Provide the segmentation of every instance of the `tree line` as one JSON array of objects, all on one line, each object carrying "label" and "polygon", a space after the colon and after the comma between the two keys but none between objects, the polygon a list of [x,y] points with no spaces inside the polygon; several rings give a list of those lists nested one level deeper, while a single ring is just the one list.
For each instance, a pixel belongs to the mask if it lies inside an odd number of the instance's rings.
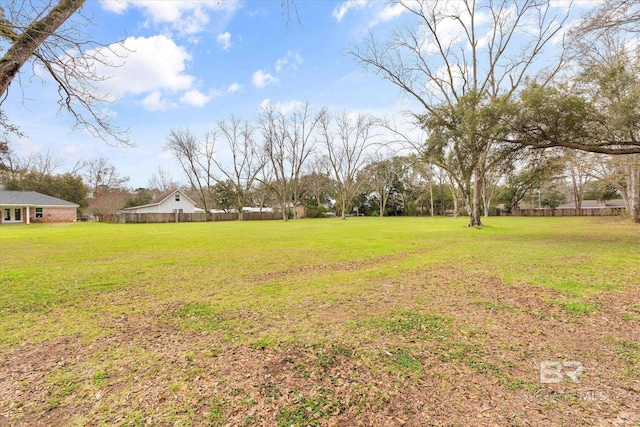
[{"label": "tree line", "polygon": [[[416,139],[391,122],[382,125],[400,142],[413,148],[416,159],[427,169],[437,168],[445,173],[452,184],[454,204],[460,202],[470,218],[469,226],[480,226],[482,213],[488,211],[493,192],[500,185],[512,188],[506,210],[514,209],[530,190],[556,178],[564,162],[576,207],[580,207],[586,182],[597,178],[624,198],[632,221],[639,222],[640,202],[640,49],[628,34],[636,34],[640,6],[621,0],[611,0],[588,13],[575,28],[567,32],[566,25],[570,11],[560,12],[549,2],[530,1],[489,3],[468,1],[438,3],[429,1],[397,2],[413,19],[411,24],[398,29],[383,41],[374,33],[350,50],[350,55],[367,70],[396,85],[418,104],[416,111],[409,114],[408,121],[424,131],[423,137]],[[259,166],[275,176],[259,180],[271,185],[281,206],[295,204],[300,199],[299,178],[302,163],[313,150],[308,143],[308,135],[298,129],[300,114],[305,119],[303,129],[311,132],[317,127],[316,145],[323,148],[320,162],[324,162],[336,184],[335,197],[343,216],[358,193],[357,170],[362,166],[364,149],[377,120],[369,118],[363,123],[345,114],[333,115],[324,110],[309,116],[307,106],[289,118],[272,111],[263,111],[254,129],[259,129],[264,139],[263,161]],[[219,184],[221,180],[207,170],[200,175]],[[548,200],[551,207],[561,200],[557,194]],[[382,213],[385,197],[380,196]]]},{"label": "tree line", "polygon": [[[552,188],[559,176],[564,176],[576,205],[580,204],[590,182],[598,181],[604,196],[616,193],[625,199],[631,220],[640,223],[640,45],[634,41],[639,31],[640,5],[624,0],[608,0],[590,10],[574,25],[568,25],[572,10],[557,8],[551,1],[479,2],[469,0],[442,2],[422,1],[396,1],[409,21],[389,33],[371,33],[347,52],[362,68],[390,82],[415,102],[416,108],[398,125],[392,120],[310,109],[308,102],[288,114],[271,107],[265,108],[252,123],[235,118],[219,122],[211,132],[199,138],[186,129],[171,130],[166,147],[173,152],[203,208],[213,207],[217,189],[222,190],[237,209],[257,194],[272,198],[283,210],[302,201],[306,190],[302,176],[323,174],[333,182],[332,198],[343,218],[363,195],[377,193],[380,214],[393,202],[392,191],[378,182],[386,174],[368,167],[371,178],[363,178],[371,144],[401,143],[411,148],[412,168],[428,176],[445,175],[456,213],[460,204],[470,218],[469,226],[482,226],[481,216],[488,212],[492,198],[503,195],[507,210],[512,209],[535,189],[541,205],[543,189],[549,206],[559,203],[561,192]],[[84,67],[93,58],[75,57],[73,61],[58,61],[63,69],[46,66],[56,62],[56,55],[66,55],[63,46],[92,46],[74,40],[69,18],[84,2],[65,0],[45,6],[30,23],[26,13],[12,14],[0,9],[0,35],[9,46],[0,62],[0,80],[3,96],[21,67],[30,60],[43,63],[60,85],[63,106],[97,136],[125,141],[109,121],[93,113],[102,100],[86,90],[88,82],[97,77]],[[232,160],[224,165],[213,148],[224,143],[230,148]],[[407,126],[415,126],[423,132],[419,138],[406,133]],[[16,132],[2,115],[5,132]],[[377,188],[364,191],[366,182]],[[435,211],[435,202],[429,201],[430,212]],[[89,115],[78,114],[78,109],[90,111]],[[6,142],[0,149],[6,155],[8,148]],[[427,180],[434,189],[435,179]],[[379,132],[388,139],[381,142]]]},{"label": "tree line", "polygon": [[[427,161],[416,152],[392,150],[387,143],[396,140],[380,131],[388,129],[388,123],[370,116],[341,113],[332,116],[326,109],[313,113],[308,104],[300,104],[295,110],[285,113],[269,108],[253,122],[232,117],[217,124],[216,129],[198,138],[187,129],[171,131],[164,148],[173,151],[183,170],[187,183],[159,167],[150,174],[146,187],[130,188],[129,178],[120,174],[106,157],[77,162],[70,171],[60,172],[62,161],[49,153],[21,158],[11,151],[5,153],[0,164],[0,188],[7,190],[36,191],[77,203],[81,214],[98,216],[112,214],[124,208],[146,204],[167,191],[180,188],[202,208],[241,212],[245,207],[282,208],[283,219],[295,218],[297,204],[304,203],[309,217],[338,214],[344,218],[349,215],[383,216],[418,215],[458,215],[464,212],[463,194],[454,176],[447,170]],[[553,156],[532,149],[527,159],[484,181],[482,188],[481,214],[487,216],[497,208],[509,213],[523,203],[533,207],[556,207],[570,199],[579,209],[583,199],[609,200],[626,194],[626,187],[619,163],[623,158],[569,150],[559,151]],[[218,152],[231,153],[225,162],[217,156]]]}]

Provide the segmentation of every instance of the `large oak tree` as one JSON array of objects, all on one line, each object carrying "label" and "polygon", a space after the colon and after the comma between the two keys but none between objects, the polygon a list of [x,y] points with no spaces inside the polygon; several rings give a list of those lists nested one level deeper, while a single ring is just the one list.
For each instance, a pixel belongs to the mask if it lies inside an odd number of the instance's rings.
[{"label": "large oak tree", "polygon": [[[549,1],[529,0],[514,2],[505,0],[492,2],[471,0],[447,1],[418,0],[414,1],[396,1],[411,19],[405,28],[395,30],[385,41],[379,41],[374,33],[362,44],[353,48],[350,53],[367,69],[396,85],[417,102],[420,108],[413,113],[413,118],[430,133],[425,150],[439,165],[457,177],[463,193],[465,205],[470,216],[470,226],[480,226],[480,200],[484,175],[495,160],[490,157],[494,154],[503,155],[497,148],[495,135],[504,133],[497,117],[489,117],[485,114],[492,108],[492,114],[503,114],[491,105],[497,102],[502,103],[514,96],[543,55],[547,46],[560,32],[567,17],[566,13],[554,9]],[[546,71],[552,74],[559,63],[546,61]]]}]

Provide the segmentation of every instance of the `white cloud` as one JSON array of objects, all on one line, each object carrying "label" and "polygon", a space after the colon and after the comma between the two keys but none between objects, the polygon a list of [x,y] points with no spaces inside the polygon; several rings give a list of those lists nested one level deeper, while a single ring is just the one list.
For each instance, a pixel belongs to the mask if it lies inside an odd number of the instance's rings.
[{"label": "white cloud", "polygon": [[272,108],[276,111],[286,115],[290,113],[303,106],[304,106],[305,102],[297,100],[291,100],[284,102],[280,102],[272,103],[270,99],[264,99],[260,105],[260,110]]},{"label": "white cloud", "polygon": [[363,9],[367,4],[369,0],[347,0],[334,8],[333,13],[333,17],[340,23],[344,17],[349,11]]},{"label": "white cloud", "polygon": [[[559,9],[566,13],[570,11],[574,6],[573,1],[569,0],[551,0],[549,3],[551,7]],[[594,2],[595,4],[595,0],[590,1],[592,7]]]},{"label": "white cloud", "polygon": [[223,50],[227,51],[230,49],[231,45],[231,35],[229,32],[225,32],[220,34],[216,37],[216,40]]},{"label": "white cloud", "polygon": [[264,99],[260,104],[260,110],[268,109],[269,108],[271,104],[271,100],[267,98],[268,99]]},{"label": "white cloud", "polygon": [[117,98],[125,94],[138,94],[160,90],[174,92],[190,89],[194,82],[194,77],[185,73],[187,62],[191,60],[190,54],[182,47],[177,45],[170,39],[162,35],[147,38],[143,37],[130,37],[125,40],[122,46],[115,44],[99,51],[107,62],[121,65],[115,68],[102,66],[97,69],[98,74],[111,77],[101,83],[101,89],[113,97]]},{"label": "white cloud", "polygon": [[263,88],[269,85],[278,83],[280,80],[272,75],[261,70],[258,70],[253,74],[252,79],[253,84],[258,88]]},{"label": "white cloud", "polygon": [[406,7],[400,3],[396,3],[394,4],[388,5],[381,11],[377,14],[375,20],[370,25],[371,28],[381,22],[386,22],[395,19],[403,13],[407,11]]},{"label": "white cloud", "polygon": [[148,24],[169,26],[172,30],[185,34],[192,34],[202,31],[209,26],[211,19],[211,13],[215,13],[222,24],[228,22],[240,7],[240,2],[234,1],[199,1],[167,0],[159,1],[137,0],[124,1],[114,0],[101,0],[102,9],[121,14],[130,7],[138,8],[146,18]]},{"label": "white cloud", "polygon": [[297,70],[298,66],[304,62],[299,52],[295,51],[289,50],[285,57],[278,59],[274,67],[276,72],[280,72],[285,66],[295,71]]},{"label": "white cloud", "polygon": [[125,0],[100,0],[101,5],[103,9],[114,13],[121,14],[125,12],[128,8],[129,2]]},{"label": "white cloud", "polygon": [[243,88],[244,87],[240,84],[236,82],[233,82],[227,89],[227,90],[229,93],[233,93],[241,91]]},{"label": "white cloud", "polygon": [[211,95],[206,95],[197,90],[190,90],[185,92],[180,99],[180,101],[187,104],[192,106],[201,107],[205,105],[214,97],[215,93],[209,94]]},{"label": "white cloud", "polygon": [[141,104],[146,110],[153,111],[163,111],[168,109],[167,104],[167,100],[163,99],[160,91],[154,91],[142,100]]}]

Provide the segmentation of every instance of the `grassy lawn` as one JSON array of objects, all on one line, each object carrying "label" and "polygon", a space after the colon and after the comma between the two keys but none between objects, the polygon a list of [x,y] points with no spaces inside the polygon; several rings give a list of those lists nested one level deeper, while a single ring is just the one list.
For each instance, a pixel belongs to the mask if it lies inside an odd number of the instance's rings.
[{"label": "grassy lawn", "polygon": [[[640,425],[640,227],[616,218],[488,218],[483,229],[467,229],[466,218],[352,218],[317,220],[125,225],[89,223],[0,227],[0,425],[278,425],[282,426],[325,425]],[[558,384],[540,383],[540,361],[581,362],[585,370],[576,384],[566,374]]]}]

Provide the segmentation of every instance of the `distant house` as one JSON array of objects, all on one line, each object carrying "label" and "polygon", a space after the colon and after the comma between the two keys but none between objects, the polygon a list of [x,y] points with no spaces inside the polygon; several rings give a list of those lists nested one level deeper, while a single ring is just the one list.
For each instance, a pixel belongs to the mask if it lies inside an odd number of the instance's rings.
[{"label": "distant house", "polygon": [[266,212],[270,213],[274,212],[273,208],[267,207],[243,207],[242,211],[248,213],[261,213]]},{"label": "distant house", "polygon": [[301,202],[299,202],[295,205],[294,209],[296,214],[296,218],[306,218],[308,210],[306,205]]},{"label": "distant house", "polygon": [[[242,210],[243,213],[270,213],[274,212],[273,208],[267,207],[243,207]],[[210,213],[217,214],[238,213],[238,209],[233,208],[225,210],[221,209],[210,209]]]},{"label": "distant house", "polygon": [[[287,204],[288,211],[290,212],[294,212],[296,218],[306,218],[307,214],[307,207],[301,202],[297,202],[295,205],[291,203]],[[279,205],[275,210],[276,212],[281,213],[282,213],[282,209]]]},{"label": "distant house", "polygon": [[[613,199],[611,200],[583,200],[581,207],[583,209],[592,209],[615,208],[625,208],[626,206],[624,199]],[[559,206],[555,209],[576,209],[576,205],[575,202],[571,202]]]},{"label": "distant house", "polygon": [[129,213],[187,213],[202,212],[202,210],[195,207],[195,203],[181,190],[170,190],[162,194],[147,204],[123,209],[124,212]]},{"label": "distant house", "polygon": [[75,222],[77,218],[77,209],[79,205],[57,198],[32,191],[0,191],[0,210],[1,212],[0,223],[5,224],[13,224],[39,222]]}]

